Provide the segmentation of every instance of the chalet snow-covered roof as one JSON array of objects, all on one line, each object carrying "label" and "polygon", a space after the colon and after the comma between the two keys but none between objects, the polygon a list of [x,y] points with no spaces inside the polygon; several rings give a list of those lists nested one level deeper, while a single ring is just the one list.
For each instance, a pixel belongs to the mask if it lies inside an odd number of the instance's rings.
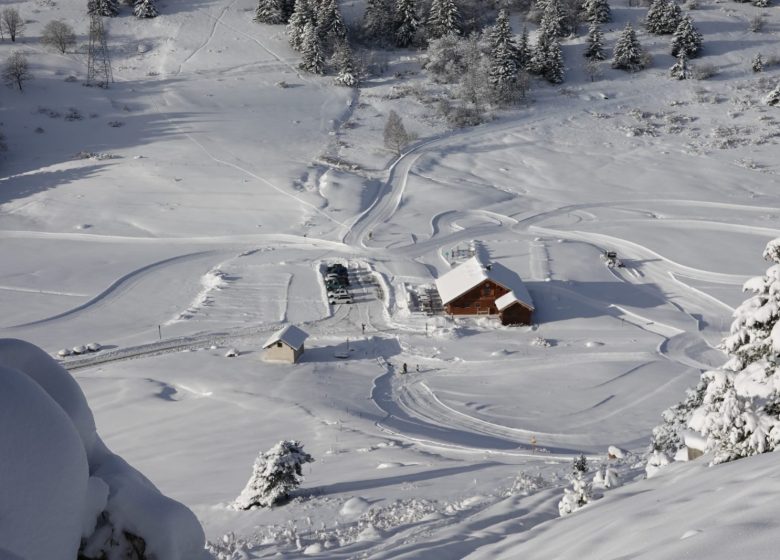
[{"label": "chalet snow-covered roof", "polygon": [[438,278],[435,282],[443,304],[447,304],[480,284],[486,280],[490,280],[508,289],[509,293],[497,299],[496,304],[500,311],[515,302],[519,302],[530,309],[534,309],[533,301],[526,287],[518,275],[499,263],[493,263],[487,268],[475,256]]},{"label": "chalet snow-covered roof", "polygon": [[301,329],[293,325],[288,325],[275,333],[269,338],[263,346],[264,349],[270,347],[280,341],[291,348],[296,350],[301,348],[309,335]]}]

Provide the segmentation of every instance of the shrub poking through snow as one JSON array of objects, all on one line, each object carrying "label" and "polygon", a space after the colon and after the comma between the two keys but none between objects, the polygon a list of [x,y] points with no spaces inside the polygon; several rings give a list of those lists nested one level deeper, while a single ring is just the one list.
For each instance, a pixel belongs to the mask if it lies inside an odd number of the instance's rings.
[{"label": "shrub poking through snow", "polygon": [[771,91],[764,99],[765,104],[772,106],[780,106],[780,85],[779,85]]},{"label": "shrub poking through snow", "polygon": [[289,498],[290,492],[299,486],[302,475],[302,465],[315,461],[308,453],[304,452],[302,443],[294,440],[282,440],[268,451],[260,454],[254,463],[252,475],[246,486],[239,496],[231,506],[236,510],[248,510],[258,507],[270,507],[280,504]]},{"label": "shrub poking through snow", "polygon": [[592,497],[592,487],[590,482],[586,478],[589,467],[588,468],[587,460],[583,454],[573,460],[571,473],[569,479],[572,487],[564,489],[564,495],[558,505],[559,512],[561,516],[567,515],[579,509],[591,501]]}]

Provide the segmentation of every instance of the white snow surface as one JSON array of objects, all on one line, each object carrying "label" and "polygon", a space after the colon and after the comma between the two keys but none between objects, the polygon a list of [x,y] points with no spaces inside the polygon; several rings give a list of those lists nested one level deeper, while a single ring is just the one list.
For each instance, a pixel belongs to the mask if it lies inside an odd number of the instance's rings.
[{"label": "white snow surface", "polygon": [[[449,131],[415,92],[425,86],[419,52],[390,51],[387,72],[354,91],[299,71],[282,27],[252,23],[256,1],[242,0],[160,1],[161,17],[139,22],[127,9],[107,22],[115,81],[108,89],[82,87],[86,67],[80,53],[55,54],[38,43],[43,25],[60,17],[86,35],[83,0],[14,2],[28,26],[16,43],[0,42],[0,59],[24,49],[35,77],[22,92],[6,90],[0,112],[7,147],[0,169],[0,336],[28,340],[52,354],[99,339],[102,351],[59,357],[72,376],[42,374],[40,353],[14,342],[5,353],[1,415],[23,430],[2,430],[0,442],[46,462],[27,465],[21,453],[1,454],[0,505],[0,555],[51,559],[70,551],[104,505],[128,528],[149,533],[160,558],[197,558],[203,535],[189,511],[157,494],[156,487],[194,512],[207,537],[228,558],[301,557],[436,558],[773,558],[777,514],[774,454],[707,469],[707,457],[658,469],[657,477],[639,483],[651,429],[703,371],[720,366],[725,356],[716,348],[743,298],[742,284],[766,269],[761,254],[768,240],[780,237],[776,109],[761,102],[780,77],[778,65],[754,75],[748,62],[760,51],[768,55],[780,18],[779,8],[703,0],[690,13],[705,38],[704,56],[691,64],[711,64],[720,71],[712,80],[668,80],[668,39],[641,31],[646,8],[612,2],[614,22],[604,27],[607,48],[631,21],[654,62],[644,71],[629,75],[603,64],[604,76],[592,83],[581,69],[584,35],[563,40],[567,83],[556,88],[534,80],[529,101],[477,127]],[[521,277],[535,308],[535,327],[508,328],[489,318],[456,319],[410,312],[401,285],[428,286],[451,270],[443,255],[457,246],[476,246],[483,262],[499,263]],[[302,487],[285,506],[239,513],[226,507],[242,488],[254,457],[281,438],[301,440],[317,461],[305,467]],[[632,453],[610,465],[623,484],[562,520],[557,510],[572,458],[584,452],[593,468],[606,468],[609,445]],[[304,358],[296,367],[260,361],[264,340],[289,323],[310,333]],[[329,306],[319,270],[332,261],[348,264],[354,304]],[[382,146],[382,127],[391,108],[420,139],[398,159]],[[337,514],[355,496],[369,506],[347,522]],[[599,257],[603,249],[615,250],[626,267],[607,269]],[[51,506],[32,512],[27,498],[47,490]],[[750,33],[747,22],[759,12],[767,16],[766,32]],[[347,19],[358,21],[364,2],[341,2]],[[48,526],[52,541],[18,538]],[[47,485],[56,465],[68,487]],[[105,449],[103,442],[144,473],[144,477]],[[54,514],[70,498],[70,515]]]},{"label": "white snow surface", "polygon": [[70,375],[42,350],[26,342],[0,338],[0,413],[4,427],[0,441],[0,492],[4,522],[0,526],[1,551],[31,560],[71,559],[76,556],[82,538],[89,538],[101,513],[106,512],[117,531],[128,531],[145,539],[147,552],[161,558],[176,560],[203,558],[203,532],[196,518],[186,507],[162,495],[145,477],[107,449],[96,433],[93,417],[81,390]]}]

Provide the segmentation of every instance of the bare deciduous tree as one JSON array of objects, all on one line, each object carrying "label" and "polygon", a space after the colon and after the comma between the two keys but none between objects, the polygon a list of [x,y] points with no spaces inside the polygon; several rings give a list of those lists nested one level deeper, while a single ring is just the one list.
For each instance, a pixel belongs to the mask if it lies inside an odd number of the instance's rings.
[{"label": "bare deciduous tree", "polygon": [[406,131],[401,118],[395,111],[391,110],[388,117],[384,130],[384,143],[387,148],[393,150],[396,154],[400,156],[404,148],[412,139],[411,135]]},{"label": "bare deciduous tree", "polygon": [[76,36],[72,27],[61,20],[55,20],[48,23],[43,30],[41,38],[41,43],[45,45],[53,47],[63,54],[70,48],[76,44]]},{"label": "bare deciduous tree", "polygon": [[20,35],[24,28],[25,24],[18,11],[16,8],[5,8],[0,15],[0,26],[6,31],[7,31],[12,42],[15,42],[17,36]]},{"label": "bare deciduous tree", "polygon": [[29,70],[27,59],[21,52],[16,51],[7,59],[2,72],[3,81],[10,87],[17,87],[21,92],[23,89],[24,82],[32,79],[32,75]]}]

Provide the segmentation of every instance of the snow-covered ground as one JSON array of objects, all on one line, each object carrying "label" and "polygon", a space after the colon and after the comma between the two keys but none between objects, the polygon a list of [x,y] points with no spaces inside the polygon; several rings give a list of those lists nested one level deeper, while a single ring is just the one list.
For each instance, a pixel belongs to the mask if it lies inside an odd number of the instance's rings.
[{"label": "snow-covered ground", "polygon": [[[86,394],[102,438],[165,493],[192,508],[212,542],[232,531],[223,548],[245,539],[253,557],[424,558],[768,558],[776,514],[769,477],[777,461],[770,455],[708,470],[700,464],[674,466],[667,476],[627,485],[562,521],[555,508],[572,458],[581,452],[600,464],[610,443],[641,455],[662,410],[677,401],[702,371],[724,361],[715,346],[726,332],[744,280],[766,268],[760,254],[768,239],[780,236],[777,129],[780,112],[759,102],[778,79],[778,66],[756,77],[748,66],[756,51],[771,55],[780,21],[776,8],[768,8],[765,32],[748,33],[747,20],[760,10],[750,5],[704,1],[692,14],[705,36],[705,61],[721,69],[711,81],[669,81],[667,38],[639,36],[655,57],[652,68],[634,75],[607,69],[602,80],[589,83],[581,72],[582,38],[563,44],[569,71],[564,87],[535,84],[530,103],[475,128],[449,131],[412,97],[396,97],[392,66],[418,68],[413,52],[394,57],[387,77],[372,79],[359,91],[334,87],[330,79],[301,74],[281,28],[253,24],[251,0],[160,1],[161,17],[139,22],[126,9],[109,23],[115,82],[106,90],[81,86],[85,71],[81,54],[55,55],[39,46],[40,29],[50,19],[63,18],[85,33],[82,0],[15,2],[28,24],[18,44],[0,43],[0,58],[23,49],[36,75],[23,92],[5,91],[0,116],[7,144],[0,187],[0,336],[28,339],[51,353],[99,340],[104,351],[64,360]],[[537,306],[534,327],[506,328],[491,320],[432,317],[408,313],[400,284],[425,284],[450,269],[446,253],[474,241],[482,255],[515,270],[525,280]],[[245,485],[255,456],[281,439],[300,439],[317,461],[307,466],[300,496],[284,507],[240,513],[227,507]],[[260,345],[285,322],[310,332],[303,361],[295,366],[263,363]],[[320,277],[321,263],[347,263],[354,284],[355,304],[329,306]],[[382,129],[389,109],[396,109],[421,140],[398,160],[382,146]],[[646,10],[615,2],[608,44],[625,22],[641,19]],[[605,247],[617,251],[626,268],[608,270],[598,256]],[[628,480],[641,474],[636,459],[620,462],[619,471]],[[542,478],[536,485],[516,484],[519,474]],[[73,159],[80,152],[112,155],[107,159]],[[735,520],[730,511],[747,502],[752,507]],[[336,158],[353,165],[331,168]],[[224,358],[232,346],[242,355]]]}]

